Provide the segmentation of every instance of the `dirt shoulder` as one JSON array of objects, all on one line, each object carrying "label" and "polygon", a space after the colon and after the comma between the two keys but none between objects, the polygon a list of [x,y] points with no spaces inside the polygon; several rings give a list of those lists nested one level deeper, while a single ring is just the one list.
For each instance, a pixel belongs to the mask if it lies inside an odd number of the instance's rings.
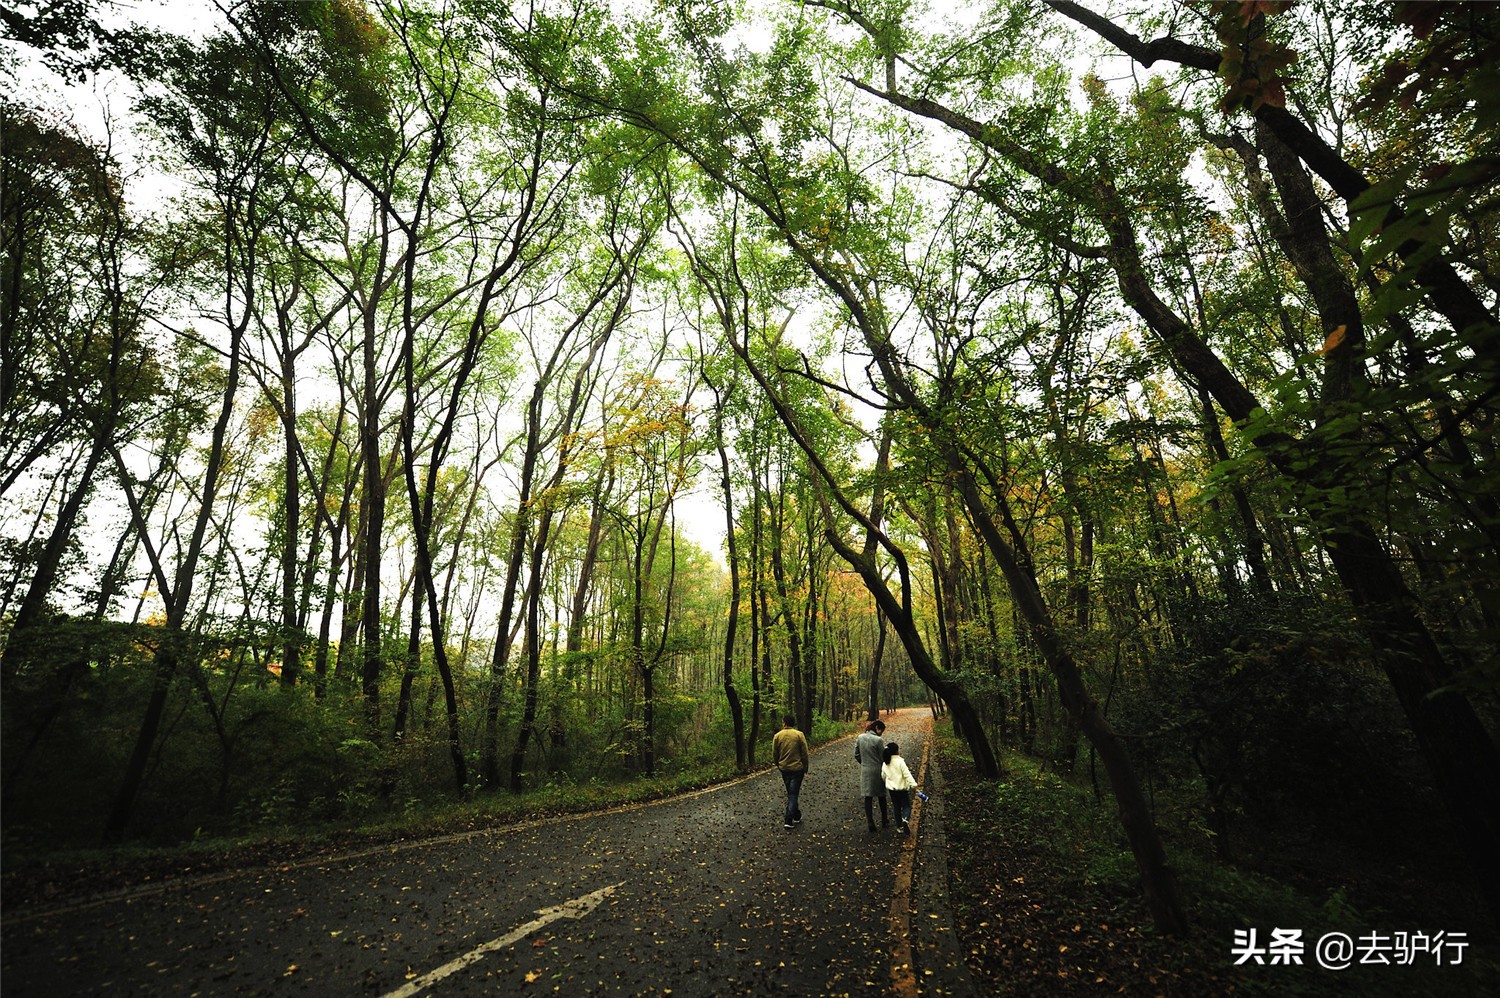
[{"label": "dirt shoulder", "polygon": [[1076,871],[1060,868],[1052,853],[1012,834],[1014,821],[996,810],[992,786],[978,780],[970,759],[949,751],[942,758],[950,880],[949,895],[962,950],[977,990],[980,994],[1053,995],[1104,993],[1208,995],[1236,993],[1235,985],[1214,969],[1229,964],[1225,941],[1200,930],[1181,940],[1166,940],[1141,927],[1150,923],[1145,907],[1136,897],[1112,896],[1087,883]]}]

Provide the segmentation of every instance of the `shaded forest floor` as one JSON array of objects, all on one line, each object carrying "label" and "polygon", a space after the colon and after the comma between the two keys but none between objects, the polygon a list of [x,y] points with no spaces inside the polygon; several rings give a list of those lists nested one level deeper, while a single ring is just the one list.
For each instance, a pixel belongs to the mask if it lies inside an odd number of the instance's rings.
[{"label": "shaded forest floor", "polygon": [[[1271,843],[1239,868],[1217,863],[1173,836],[1170,820],[1160,818],[1192,927],[1184,939],[1156,935],[1110,802],[1041,770],[1034,761],[1010,755],[1007,778],[998,785],[978,780],[967,749],[942,722],[935,727],[942,771],[951,896],[959,939],[978,993],[989,995],[1051,995],[1113,993],[1136,995],[1361,995],[1442,996],[1500,994],[1500,950],[1493,925],[1453,857],[1436,853],[1430,830],[1387,825],[1373,834],[1350,833],[1351,841],[1298,841],[1295,857]],[[1252,928],[1263,947],[1274,928],[1302,929],[1304,965],[1235,966],[1235,930]],[[1319,967],[1313,948],[1320,936],[1338,930],[1357,940],[1379,932],[1390,965],[1358,965],[1342,972]],[[1467,932],[1461,965],[1451,966],[1452,949],[1440,968],[1429,955],[1398,966],[1392,942],[1395,932]]]}]

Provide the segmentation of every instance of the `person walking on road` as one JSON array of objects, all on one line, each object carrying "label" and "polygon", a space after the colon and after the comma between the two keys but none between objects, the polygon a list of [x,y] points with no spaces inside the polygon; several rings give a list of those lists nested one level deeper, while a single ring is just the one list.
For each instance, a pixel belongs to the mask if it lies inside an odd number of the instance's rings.
[{"label": "person walking on road", "polygon": [[893,809],[897,820],[897,831],[902,834],[908,834],[912,808],[911,793],[917,788],[917,783],[904,759],[899,754],[899,744],[891,742],[884,747],[881,773],[883,781],[891,796]]},{"label": "person walking on road", "polygon": [[866,731],[857,737],[855,743],[855,758],[861,765],[860,786],[869,832],[876,832],[878,827],[874,823],[872,802],[877,797],[880,805],[882,827],[889,825],[885,786],[881,775],[882,755],[885,744],[882,734],[885,729],[885,723],[877,719],[868,724]]},{"label": "person walking on road", "polygon": [[795,718],[789,713],[783,720],[783,727],[773,738],[773,760],[784,781],[786,796],[784,827],[790,830],[802,820],[799,804],[800,787],[809,770],[809,752],[806,737],[795,725]]}]

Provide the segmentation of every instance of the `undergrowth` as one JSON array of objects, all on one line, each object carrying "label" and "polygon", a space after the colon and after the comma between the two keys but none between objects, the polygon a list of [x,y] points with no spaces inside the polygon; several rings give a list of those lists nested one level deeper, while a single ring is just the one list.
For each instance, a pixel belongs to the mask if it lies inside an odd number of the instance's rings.
[{"label": "undergrowth", "polygon": [[[1099,800],[1091,788],[1073,783],[1029,757],[1012,752],[1004,756],[1005,777],[996,784],[976,780],[966,745],[940,724],[937,743],[950,784],[944,818],[951,852],[953,893],[973,971],[982,980],[992,979],[1009,993],[1065,993],[1077,982],[1133,993],[1316,995],[1347,993],[1401,996],[1500,993],[1496,943],[1481,912],[1459,908],[1432,915],[1427,908],[1409,910],[1406,918],[1362,910],[1339,880],[1357,873],[1369,879],[1395,875],[1393,870],[1327,870],[1324,882],[1305,877],[1295,882],[1220,861],[1201,835],[1163,833],[1190,929],[1185,937],[1167,938],[1155,933],[1142,898],[1139,877],[1106,785]],[[1236,932],[1254,931],[1263,948],[1275,929],[1301,929],[1303,965],[1236,965]],[[1453,948],[1442,966],[1423,953],[1410,965],[1396,965],[1390,946],[1395,932],[1467,932],[1461,965],[1451,966]],[[1384,938],[1389,965],[1354,965],[1343,972],[1319,967],[1314,950],[1319,938],[1342,932],[1358,945],[1376,935]],[[1164,830],[1190,826],[1157,817]],[[1411,885],[1417,892],[1451,885]]]}]

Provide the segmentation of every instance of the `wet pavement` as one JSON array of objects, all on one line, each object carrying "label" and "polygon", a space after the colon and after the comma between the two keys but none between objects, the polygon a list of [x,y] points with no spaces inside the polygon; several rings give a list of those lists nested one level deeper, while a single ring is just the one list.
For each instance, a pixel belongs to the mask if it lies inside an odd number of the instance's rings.
[{"label": "wet pavement", "polygon": [[506,994],[713,995],[972,994],[946,903],[947,864],[942,851],[940,776],[926,754],[931,714],[914,708],[886,718],[893,738],[933,799],[915,809],[915,836],[866,832],[851,738],[816,748],[802,792],[803,824],[789,832],[782,828],[783,787],[774,771],[653,804],[378,849],[291,867],[176,882],[144,893],[7,919],[0,942],[0,992],[7,996],[108,994],[157,995],[461,995]]}]

